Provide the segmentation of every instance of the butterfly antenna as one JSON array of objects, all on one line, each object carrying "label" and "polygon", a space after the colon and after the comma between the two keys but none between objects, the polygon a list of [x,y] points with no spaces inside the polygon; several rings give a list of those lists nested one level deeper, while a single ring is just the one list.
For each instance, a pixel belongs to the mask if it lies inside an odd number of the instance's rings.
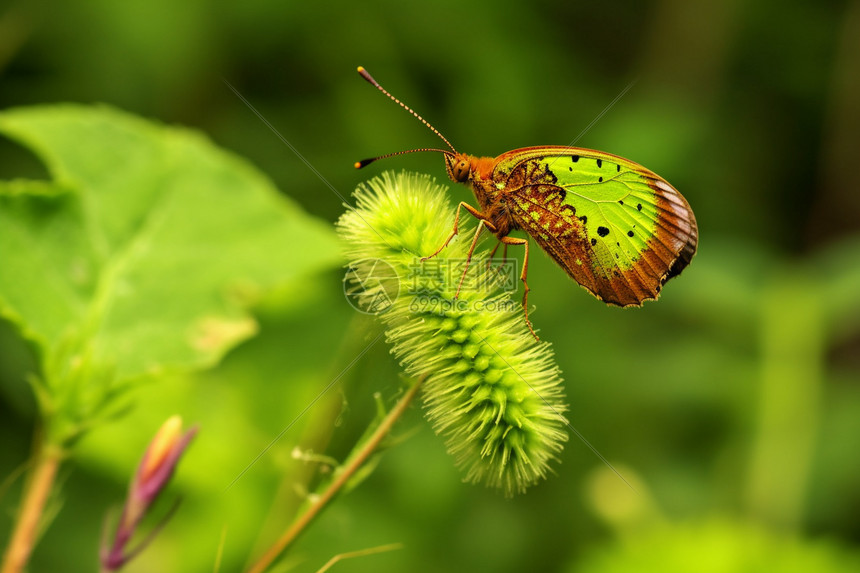
[{"label": "butterfly antenna", "polygon": [[[388,92],[369,74],[365,68],[360,65],[357,69],[359,74],[369,83],[378,89],[390,99],[399,105],[420,121],[446,143],[449,148],[455,153],[458,153],[451,143],[433,126],[411,108]],[[416,151],[423,151],[421,150],[413,150]]]},{"label": "butterfly antenna", "polygon": [[420,152],[438,152],[450,156],[454,155],[452,152],[444,149],[428,148],[422,148],[418,149],[415,149],[395,152],[371,158],[361,160],[355,163],[354,165],[356,169],[360,169],[378,160],[409,153]]}]

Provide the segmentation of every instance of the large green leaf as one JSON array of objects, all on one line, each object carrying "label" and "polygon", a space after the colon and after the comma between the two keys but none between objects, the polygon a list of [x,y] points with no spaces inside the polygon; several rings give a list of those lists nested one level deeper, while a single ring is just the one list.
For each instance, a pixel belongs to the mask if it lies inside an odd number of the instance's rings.
[{"label": "large green leaf", "polygon": [[0,311],[39,347],[49,397],[83,363],[90,364],[85,376],[108,372],[109,384],[169,369],[189,369],[213,364],[230,348],[255,332],[255,321],[244,309],[262,291],[340,263],[334,232],[280,195],[267,179],[242,160],[219,149],[195,132],[151,123],[110,108],[66,105],[17,109],[0,113],[0,132],[30,148],[47,166],[54,182],[17,181],[0,183]]}]

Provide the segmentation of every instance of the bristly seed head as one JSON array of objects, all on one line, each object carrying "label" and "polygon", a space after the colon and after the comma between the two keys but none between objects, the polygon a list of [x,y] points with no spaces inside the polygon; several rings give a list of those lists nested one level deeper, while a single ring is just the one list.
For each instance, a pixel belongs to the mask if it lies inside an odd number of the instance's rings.
[{"label": "bristly seed head", "polygon": [[[411,376],[426,376],[424,395],[426,414],[437,433],[443,436],[466,480],[501,489],[508,496],[521,492],[546,476],[567,438],[562,380],[549,343],[535,341],[527,329],[518,305],[492,281],[472,281],[473,288],[461,290],[458,305],[421,305],[418,300],[452,301],[460,275],[447,276],[424,272],[419,290],[404,288],[381,317],[388,329],[386,334],[394,353]],[[451,230],[454,212],[446,196],[446,189],[426,175],[387,172],[355,190],[356,207],[346,212],[338,222],[338,230],[346,245],[348,259],[369,268],[373,260],[383,260],[397,272],[403,287],[414,280],[417,259],[435,251]],[[463,241],[454,241],[435,258],[425,262],[462,270],[471,234],[462,228]],[[486,269],[486,257],[475,254],[469,273]],[[371,287],[361,295],[375,301],[380,293]]]}]

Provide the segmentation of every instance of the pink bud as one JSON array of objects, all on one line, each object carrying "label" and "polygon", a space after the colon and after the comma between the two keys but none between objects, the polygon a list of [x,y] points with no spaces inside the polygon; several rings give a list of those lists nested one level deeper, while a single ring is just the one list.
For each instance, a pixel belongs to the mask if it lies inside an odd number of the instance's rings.
[{"label": "pink bud", "polygon": [[127,546],[138,525],[171,477],[182,455],[197,431],[195,426],[182,435],[182,419],[178,416],[172,416],[161,426],[145,452],[137,471],[131,483],[119,527],[115,535],[113,545],[109,548],[103,545],[101,552],[102,565],[106,571],[114,571],[120,568],[147,545],[153,537],[149,537],[136,548],[129,550]]}]

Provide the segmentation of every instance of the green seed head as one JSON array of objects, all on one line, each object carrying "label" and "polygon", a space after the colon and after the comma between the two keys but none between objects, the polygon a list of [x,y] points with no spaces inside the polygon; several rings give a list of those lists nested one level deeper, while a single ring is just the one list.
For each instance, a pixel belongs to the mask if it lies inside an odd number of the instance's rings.
[{"label": "green seed head", "polygon": [[[387,172],[358,187],[355,193],[356,207],[347,211],[338,222],[338,230],[346,245],[351,270],[375,272],[382,266],[392,269],[400,283],[398,295],[381,315],[393,352],[410,375],[425,376],[424,397],[426,415],[465,474],[465,479],[498,488],[510,497],[545,477],[567,438],[562,380],[549,343],[535,341],[526,326],[521,309],[494,280],[480,280],[487,269],[486,253],[475,251],[467,278],[458,300],[453,301],[472,235],[469,224],[461,220],[461,235],[432,259],[420,264],[419,259],[432,253],[445,241],[453,225],[454,211],[447,200],[446,189],[426,175]],[[372,281],[361,281],[360,305],[378,298],[381,288]]]}]

